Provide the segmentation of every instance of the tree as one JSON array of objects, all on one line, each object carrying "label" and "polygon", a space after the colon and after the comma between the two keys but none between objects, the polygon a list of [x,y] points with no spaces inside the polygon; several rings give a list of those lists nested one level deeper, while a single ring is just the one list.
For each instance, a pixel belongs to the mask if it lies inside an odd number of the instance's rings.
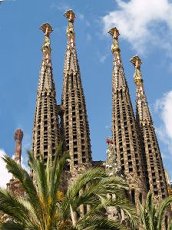
[{"label": "tree", "polygon": [[[29,152],[29,164],[33,174],[33,180],[28,172],[8,156],[4,156],[8,171],[16,178],[20,181],[21,185],[25,192],[24,197],[15,196],[10,192],[6,190],[0,189],[0,211],[1,211],[9,216],[8,221],[7,221],[1,225],[1,229],[8,230],[57,230],[79,230],[83,229],[88,230],[127,229],[125,224],[132,226],[134,226],[137,218],[135,213],[135,209],[131,206],[125,197],[125,190],[129,188],[124,181],[124,180],[119,177],[108,177],[104,170],[105,169],[97,168],[89,169],[75,180],[68,188],[66,192],[62,191],[61,187],[61,183],[63,179],[63,174],[66,161],[69,158],[67,153],[62,153],[62,147],[58,148],[58,153],[53,161],[49,157],[46,166],[45,165],[43,159],[37,159]],[[121,222],[118,218],[116,221],[108,220],[106,213],[107,206],[113,206],[119,211],[122,210],[126,217],[125,222]],[[107,199],[107,194],[115,194],[116,199],[114,200]],[[82,208],[87,208],[87,213],[81,213]]]},{"label": "tree", "polygon": [[169,207],[172,202],[172,196],[170,196],[161,201],[159,204],[155,205],[154,202],[153,196],[151,192],[150,191],[147,195],[147,197],[145,205],[140,205],[140,209],[142,226],[144,230],[162,230],[166,220],[165,220],[169,210]]}]

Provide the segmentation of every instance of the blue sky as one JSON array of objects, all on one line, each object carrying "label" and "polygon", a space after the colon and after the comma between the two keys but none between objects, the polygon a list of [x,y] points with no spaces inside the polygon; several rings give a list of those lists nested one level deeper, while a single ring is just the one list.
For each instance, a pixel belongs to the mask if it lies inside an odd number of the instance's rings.
[{"label": "blue sky", "polygon": [[57,100],[60,105],[63,67],[66,44],[66,37],[65,32],[67,21],[63,15],[66,9],[72,8],[76,14],[75,32],[76,30],[76,42],[82,78],[87,105],[91,136],[93,159],[98,160],[104,160],[106,156],[106,145],[105,140],[111,133],[111,82],[112,70],[111,37],[106,33],[112,26],[117,26],[120,32],[120,44],[122,56],[126,77],[129,85],[131,97],[135,109],[135,87],[133,81],[133,75],[134,71],[133,67],[129,61],[132,56],[136,54],[140,55],[143,61],[142,70],[145,85],[145,89],[155,125],[158,135],[159,142],[165,166],[172,177],[172,74],[172,2],[165,0],[144,0],[117,1],[113,0],[67,0],[43,0],[30,1],[22,0],[4,0],[0,7],[0,110],[0,143],[1,155],[5,152],[12,155],[14,151],[14,132],[16,128],[22,128],[24,132],[23,147],[23,157],[25,163],[26,155],[26,151],[31,144],[32,130],[39,73],[42,55],[40,50],[43,40],[43,35],[39,28],[42,23],[49,22],[52,26],[54,30],[51,36],[53,70],[57,93]]}]

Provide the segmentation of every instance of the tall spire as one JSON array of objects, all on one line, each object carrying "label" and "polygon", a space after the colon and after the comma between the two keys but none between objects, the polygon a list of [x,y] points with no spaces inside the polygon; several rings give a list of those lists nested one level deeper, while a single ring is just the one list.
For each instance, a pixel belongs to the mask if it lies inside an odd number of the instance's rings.
[{"label": "tall spire", "polygon": [[73,10],[70,10],[66,11],[64,15],[67,19],[68,21],[68,25],[66,30],[67,40],[68,48],[73,48],[75,44],[75,33],[74,28],[75,12],[74,14]]},{"label": "tall spire", "polygon": [[119,45],[118,38],[120,34],[117,28],[115,27],[116,28],[112,28],[108,33],[112,36],[113,40],[113,42],[111,48],[112,53],[114,56],[113,70],[112,87],[115,88],[113,87],[120,89],[125,88],[123,87],[128,88],[124,73],[123,67],[122,64],[121,55]]},{"label": "tall spire", "polygon": [[141,60],[138,56],[134,56],[131,60],[131,63],[134,65],[135,69],[134,77],[134,81],[136,85],[136,111],[137,121],[142,131],[142,139],[144,146],[145,157],[147,166],[148,181],[150,190],[154,195],[157,200],[161,200],[163,198],[167,196],[167,188],[164,169],[160,151],[152,119],[149,109],[146,96],[144,90],[143,81],[141,71],[141,64],[142,64]]},{"label": "tall spire", "polygon": [[64,132],[66,147],[69,151],[71,159],[70,168],[72,173],[83,168],[91,165],[91,148],[89,132],[89,128],[85,100],[81,79],[79,66],[75,44],[75,38],[74,25],[75,13],[71,10],[69,10],[64,14],[68,21],[68,24],[66,32],[67,38],[67,47],[65,56],[64,69],[63,85],[62,102],[62,107],[64,108],[63,119]]},{"label": "tall spire", "polygon": [[145,177],[143,167],[143,162],[141,150],[138,135],[138,131],[135,119],[131,101],[128,87],[123,68],[118,40],[119,32],[116,27],[109,31],[113,39],[113,42],[111,50],[114,57],[113,62],[112,85],[112,135],[118,162],[126,178],[130,188],[130,192],[132,201],[138,204],[138,201],[144,199],[147,190],[145,181]]},{"label": "tall spire", "polygon": [[42,63],[39,80],[37,95],[35,115],[33,131],[33,143],[32,147],[34,155],[37,157],[43,157],[45,164],[49,155],[53,157],[56,151],[57,144],[58,144],[60,139],[59,130],[58,113],[57,109],[56,96],[55,86],[53,78],[51,59],[50,35],[53,30],[51,26],[47,22],[40,27],[44,34],[44,41],[42,47],[43,58]]}]

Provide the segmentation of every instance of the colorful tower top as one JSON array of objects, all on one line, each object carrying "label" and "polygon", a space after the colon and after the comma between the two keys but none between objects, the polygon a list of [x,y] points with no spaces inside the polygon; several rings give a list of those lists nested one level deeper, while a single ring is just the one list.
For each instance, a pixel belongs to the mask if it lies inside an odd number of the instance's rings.
[{"label": "colorful tower top", "polygon": [[117,159],[118,163],[126,178],[130,188],[130,191],[132,202],[138,204],[139,199],[141,202],[145,197],[146,191],[144,170],[143,167],[143,160],[140,145],[138,131],[131,101],[128,87],[124,72],[121,58],[119,45],[118,41],[119,33],[118,29],[115,27],[110,30],[109,33],[112,37],[113,41],[111,49],[114,57],[113,62],[112,85],[112,139],[115,146],[115,151],[117,155]]},{"label": "colorful tower top", "polygon": [[64,69],[63,85],[62,100],[62,107],[64,108],[63,121],[64,135],[65,139],[66,147],[70,154],[71,160],[70,165],[70,169],[74,174],[80,170],[84,169],[86,167],[91,165],[91,147],[90,143],[89,128],[85,100],[81,79],[79,65],[77,57],[77,53],[75,43],[75,36],[74,25],[75,13],[71,10],[69,10],[64,14],[68,21],[68,24],[66,32],[67,38],[67,47],[65,56]]},{"label": "colorful tower top", "polygon": [[[114,84],[111,86],[119,89],[124,88],[128,88],[123,68],[121,57],[119,45],[118,38],[120,34],[117,28],[115,27],[116,28],[112,28],[108,33],[112,36],[113,40],[113,42],[111,48],[112,54],[114,55],[113,76],[112,83]],[[119,69],[119,72],[116,71]]]},{"label": "colorful tower top", "polygon": [[44,62],[46,59],[48,63],[49,62],[51,61],[51,55],[50,57],[51,53],[50,40],[50,35],[53,30],[52,29],[51,25],[47,23],[43,24],[40,28],[43,32],[44,34],[44,42],[42,48]]},{"label": "colorful tower top", "polygon": [[43,158],[46,164],[48,156],[53,158],[55,154],[57,145],[60,141],[58,116],[57,110],[56,95],[55,86],[53,78],[51,58],[50,33],[53,31],[51,26],[47,22],[40,27],[44,34],[44,41],[42,47],[43,58],[41,68],[38,87],[36,105],[34,124],[33,131],[33,141],[32,150],[35,156]]},{"label": "colorful tower top", "polygon": [[142,80],[141,67],[142,62],[141,60],[138,56],[134,56],[131,60],[131,62],[134,66],[135,68],[134,79],[136,86],[136,113],[137,121],[139,125],[142,132],[142,136],[141,136],[144,147],[144,152],[146,161],[148,178],[149,187],[151,191],[154,195],[155,197],[158,201],[167,196],[167,188],[165,174],[163,164],[159,147],[151,115],[149,109],[146,96],[144,91],[143,78]]},{"label": "colorful tower top", "polygon": [[65,16],[68,20],[68,26],[66,30],[67,38],[67,40],[69,47],[74,47],[75,43],[75,34],[74,27],[75,13],[74,14],[73,10],[69,9],[71,10],[66,11],[65,15],[64,13]]}]

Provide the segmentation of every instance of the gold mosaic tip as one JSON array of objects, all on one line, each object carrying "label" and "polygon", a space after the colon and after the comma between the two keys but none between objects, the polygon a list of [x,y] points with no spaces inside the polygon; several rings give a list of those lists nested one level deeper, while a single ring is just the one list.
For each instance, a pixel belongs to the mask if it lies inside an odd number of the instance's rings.
[{"label": "gold mosaic tip", "polygon": [[142,62],[139,56],[135,55],[137,56],[133,56],[130,60],[130,61],[136,68],[140,68],[140,67],[142,63]]},{"label": "gold mosaic tip", "polygon": [[115,27],[111,29],[107,32],[113,37],[113,38],[118,39],[119,35],[120,35],[119,30]]},{"label": "gold mosaic tip", "polygon": [[40,29],[42,30],[45,35],[49,36],[53,30],[51,25],[49,23],[45,23],[41,25]]},{"label": "gold mosaic tip", "polygon": [[69,20],[67,21],[74,22],[75,16],[76,18],[74,11],[71,9],[69,9],[69,10],[65,12],[64,16]]}]

